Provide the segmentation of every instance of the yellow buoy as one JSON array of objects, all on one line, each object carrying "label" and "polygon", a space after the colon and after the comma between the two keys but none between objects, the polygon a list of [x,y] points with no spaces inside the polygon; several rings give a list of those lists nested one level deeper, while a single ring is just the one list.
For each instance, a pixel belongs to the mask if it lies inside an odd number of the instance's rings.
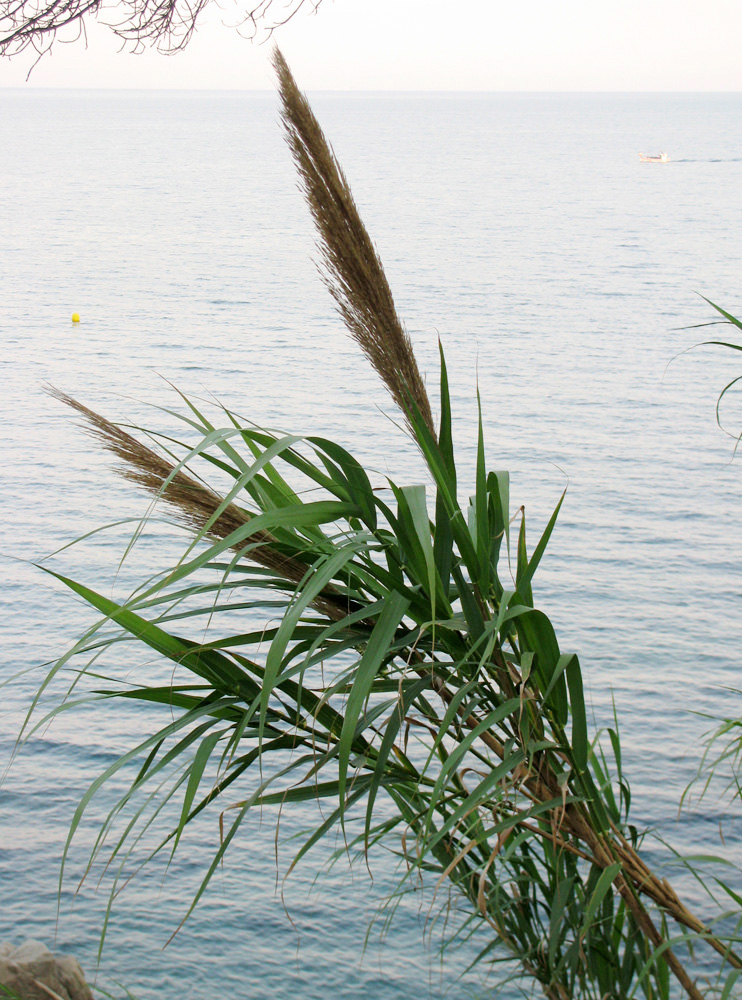
[{"label": "yellow buoy", "polygon": [[72,314],[72,322],[74,323],[78,323],[80,322],[80,318],[79,314],[76,312]]}]

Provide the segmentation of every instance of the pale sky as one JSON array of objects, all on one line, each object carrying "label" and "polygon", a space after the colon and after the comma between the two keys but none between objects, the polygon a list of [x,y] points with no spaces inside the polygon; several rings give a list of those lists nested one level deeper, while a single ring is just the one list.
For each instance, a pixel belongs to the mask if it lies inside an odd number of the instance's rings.
[{"label": "pale sky", "polygon": [[[640,90],[742,91],[742,0],[640,0],[393,0],[324,0],[315,16],[302,11],[275,35],[302,87],[308,90]],[[26,82],[30,56],[0,61],[0,87],[34,87],[272,89],[273,84],[268,59],[270,46],[245,40],[228,24],[237,22],[237,9],[222,1],[220,9],[216,5],[186,51],[170,57],[151,52],[140,55],[117,51],[120,44],[109,30],[93,24],[88,31],[88,48],[81,42],[55,46],[53,54],[42,59]]]}]

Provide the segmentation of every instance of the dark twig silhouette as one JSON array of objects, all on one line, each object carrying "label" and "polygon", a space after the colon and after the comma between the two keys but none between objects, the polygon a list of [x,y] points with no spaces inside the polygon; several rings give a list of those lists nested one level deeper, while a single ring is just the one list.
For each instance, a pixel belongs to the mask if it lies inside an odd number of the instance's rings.
[{"label": "dark twig silhouette", "polygon": [[[26,50],[36,53],[39,58],[50,51],[56,39],[67,42],[86,37],[85,26],[92,18],[105,24],[121,39],[122,45],[136,52],[149,47],[170,54],[185,48],[198,26],[203,12],[213,0],[121,0],[117,3],[106,3],[102,0],[0,0],[0,56],[12,57]],[[323,0],[290,0],[276,5],[274,0],[248,0],[248,6],[238,10],[236,28],[251,38],[263,31],[268,36],[302,10],[316,12]]]}]

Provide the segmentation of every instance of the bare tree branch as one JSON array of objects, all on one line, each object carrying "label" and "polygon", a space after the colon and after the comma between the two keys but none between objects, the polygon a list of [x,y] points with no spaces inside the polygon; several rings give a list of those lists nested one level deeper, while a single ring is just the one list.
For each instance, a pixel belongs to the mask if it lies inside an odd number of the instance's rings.
[{"label": "bare tree branch", "polygon": [[[73,41],[85,35],[85,24],[92,17],[109,27],[121,40],[124,46],[136,52],[152,46],[162,53],[172,54],[186,47],[196,29],[205,7],[220,0],[121,0],[117,3],[109,0],[0,0],[0,56],[11,57],[29,49],[40,57],[50,51],[59,32],[59,41]],[[250,0],[246,0],[248,7],[240,9],[236,27],[252,39],[262,31],[268,36],[302,10],[315,13],[323,0]],[[72,24],[77,29],[71,35],[66,31]]]}]

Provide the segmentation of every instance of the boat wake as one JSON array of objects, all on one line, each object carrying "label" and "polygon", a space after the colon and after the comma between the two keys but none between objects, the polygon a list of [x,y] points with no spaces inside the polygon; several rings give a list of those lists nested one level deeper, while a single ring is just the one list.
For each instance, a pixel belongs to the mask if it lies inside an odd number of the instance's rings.
[{"label": "boat wake", "polygon": [[733,157],[729,158],[719,158],[697,159],[687,158],[675,159],[671,162],[677,163],[737,163],[742,162],[742,157]]}]

